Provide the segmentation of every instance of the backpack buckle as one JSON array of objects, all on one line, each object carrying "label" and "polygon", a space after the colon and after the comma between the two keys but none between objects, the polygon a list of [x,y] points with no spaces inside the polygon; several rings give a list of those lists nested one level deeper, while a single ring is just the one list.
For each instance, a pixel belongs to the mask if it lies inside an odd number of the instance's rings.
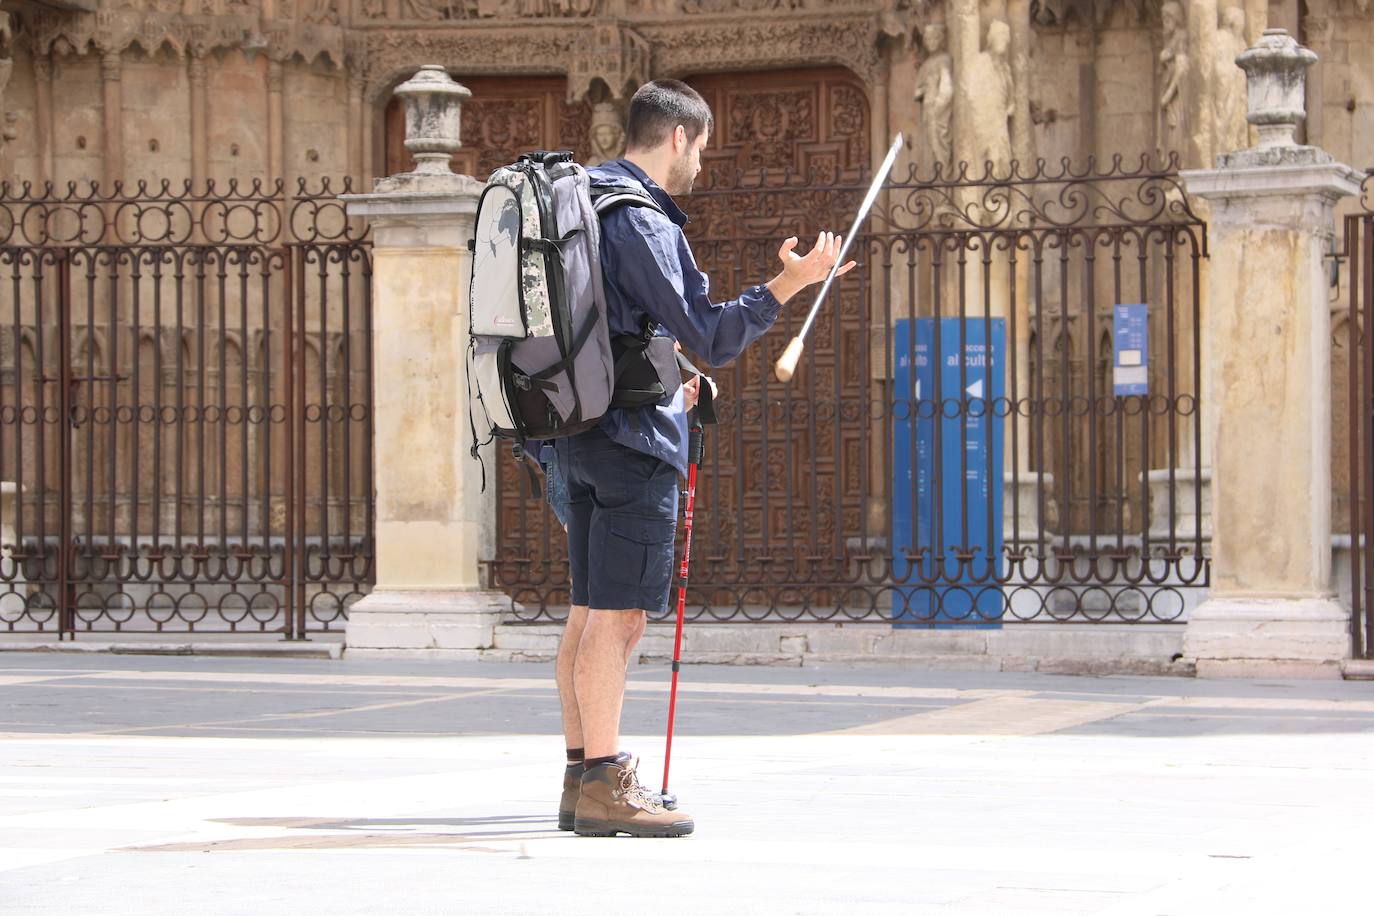
[{"label": "backpack buckle", "polygon": [[530,378],[526,375],[516,372],[512,372],[512,381],[515,387],[523,391],[528,391],[532,390],[532,383]]}]

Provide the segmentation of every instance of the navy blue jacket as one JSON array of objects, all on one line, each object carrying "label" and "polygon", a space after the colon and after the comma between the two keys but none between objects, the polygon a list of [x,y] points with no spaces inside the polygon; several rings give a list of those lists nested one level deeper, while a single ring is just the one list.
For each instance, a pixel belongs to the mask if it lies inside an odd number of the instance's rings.
[{"label": "navy blue jacket", "polygon": [[[710,299],[709,280],[698,268],[682,229],[689,219],[668,194],[638,167],[622,158],[589,169],[594,187],[637,185],[648,192],[668,216],[646,207],[622,206],[607,213],[602,221],[601,255],[611,335],[639,332],[645,313],[659,326],[658,334],[672,337],[713,367],[728,364],[772,326],[782,306],[764,284],[751,287],[734,300],[714,304]],[[612,440],[663,460],[685,475],[688,467],[687,423],[683,392],[679,389],[671,403],[635,409],[611,409],[600,425]]]}]

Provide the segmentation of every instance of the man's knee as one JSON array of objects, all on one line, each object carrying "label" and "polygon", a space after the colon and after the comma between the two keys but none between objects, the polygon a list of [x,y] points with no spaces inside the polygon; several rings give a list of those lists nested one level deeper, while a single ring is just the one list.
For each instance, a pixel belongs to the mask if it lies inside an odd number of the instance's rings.
[{"label": "man's knee", "polygon": [[575,642],[585,629],[588,617],[588,607],[579,605],[571,605],[569,615],[565,623],[563,637]]},{"label": "man's knee", "polygon": [[644,632],[646,624],[646,613],[641,610],[590,610],[586,623],[589,629],[594,627],[629,644],[637,642]]}]

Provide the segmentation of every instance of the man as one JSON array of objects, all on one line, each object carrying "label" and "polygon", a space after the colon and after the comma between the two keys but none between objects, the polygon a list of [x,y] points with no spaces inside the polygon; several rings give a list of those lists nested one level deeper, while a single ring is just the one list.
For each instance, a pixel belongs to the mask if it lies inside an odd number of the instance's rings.
[{"label": "man", "polygon": [[[557,673],[568,752],[559,825],[583,835],[681,836],[692,832],[695,823],[686,813],[665,810],[655,794],[639,785],[633,761],[618,746],[626,667],[645,626],[646,612],[666,610],[671,583],[678,502],[678,474],[686,475],[688,432],[683,389],[656,406],[610,411],[597,429],[555,441],[556,463],[567,489],[572,606],[558,656]],[[609,212],[602,221],[602,262],[611,335],[639,333],[646,317],[657,326],[656,334],[672,337],[715,367],[728,363],[772,326],[783,304],[807,286],[824,280],[838,258],[842,240],[823,231],[807,256],[795,255],[796,237],[785,240],[778,251],[782,270],[768,283],[749,288],[736,299],[714,305],[682,230],[688,219],[672,198],[691,192],[713,121],[710,109],[698,93],[676,80],[657,80],[638,89],[629,106],[625,157],[591,169],[594,187],[622,187],[648,193],[660,209],[626,205]]]}]

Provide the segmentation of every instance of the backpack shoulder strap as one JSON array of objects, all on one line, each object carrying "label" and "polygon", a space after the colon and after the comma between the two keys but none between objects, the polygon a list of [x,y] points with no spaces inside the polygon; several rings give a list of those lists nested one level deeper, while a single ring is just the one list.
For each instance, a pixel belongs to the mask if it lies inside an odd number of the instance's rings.
[{"label": "backpack shoulder strap", "polygon": [[593,188],[592,195],[593,205],[598,216],[604,217],[610,210],[623,206],[637,206],[652,209],[666,216],[666,214],[653,198],[645,192],[630,188],[614,188],[598,191]]}]

